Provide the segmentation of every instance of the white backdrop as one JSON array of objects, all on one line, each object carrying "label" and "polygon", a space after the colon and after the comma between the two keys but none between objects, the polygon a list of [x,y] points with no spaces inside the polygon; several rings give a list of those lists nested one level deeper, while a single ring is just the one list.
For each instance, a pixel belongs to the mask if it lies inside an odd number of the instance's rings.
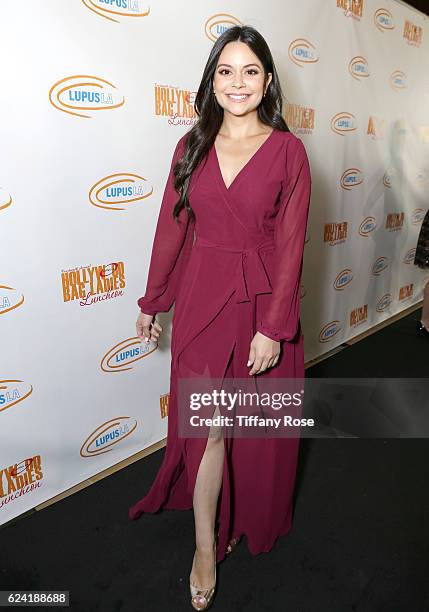
[{"label": "white backdrop", "polygon": [[[206,2],[200,3],[161,1],[148,5],[140,0],[21,0],[19,8],[8,2],[1,6],[0,43],[2,57],[0,215],[2,256],[0,264],[0,524],[158,441],[167,434],[170,353],[169,326],[160,346],[143,346],[135,337],[136,301],[144,292],[155,224],[174,145],[196,119],[192,103],[212,42],[225,28],[238,22],[259,28],[272,49],[287,100],[283,113],[291,130],[304,141],[312,168],[313,190],[302,287],[302,317],[308,361],[420,300],[426,274],[412,265],[419,227],[428,205],[429,95],[429,37],[427,17],[395,1],[289,0]],[[172,312],[159,318],[170,323]]]}]

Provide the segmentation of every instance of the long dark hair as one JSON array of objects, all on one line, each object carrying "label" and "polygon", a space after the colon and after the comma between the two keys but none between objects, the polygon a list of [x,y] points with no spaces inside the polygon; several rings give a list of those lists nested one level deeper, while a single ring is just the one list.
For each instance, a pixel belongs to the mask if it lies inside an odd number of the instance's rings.
[{"label": "long dark hair", "polygon": [[190,218],[195,220],[195,214],[189,203],[187,194],[190,181],[193,172],[204,158],[210,149],[222,124],[224,111],[217,101],[213,93],[212,84],[219,57],[226,44],[235,41],[240,41],[248,45],[262,63],[265,75],[264,84],[265,85],[268,73],[272,73],[272,78],[265,95],[257,108],[258,115],[261,122],[281,131],[290,131],[282,115],[283,95],[280,83],[271,52],[264,38],[257,30],[250,26],[234,26],[226,30],[216,41],[212,48],[205,67],[195,100],[194,106],[198,119],[187,135],[186,142],[183,154],[174,166],[174,186],[180,197],[173,210],[173,218],[177,219],[181,210],[185,207]]}]

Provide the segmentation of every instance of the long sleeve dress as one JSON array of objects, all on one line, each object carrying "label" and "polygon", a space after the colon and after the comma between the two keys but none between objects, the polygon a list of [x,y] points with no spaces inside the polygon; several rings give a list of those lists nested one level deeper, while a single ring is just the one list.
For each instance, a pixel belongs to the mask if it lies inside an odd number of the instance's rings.
[{"label": "long sleeve dress", "polygon": [[[175,303],[172,325],[170,386],[167,443],[163,462],[149,492],[129,509],[129,518],[136,519],[144,512],[154,513],[161,509],[192,509],[194,489],[199,465],[206,446],[207,439],[179,436],[178,399],[178,381],[183,378],[230,376],[249,379],[248,359],[251,341],[257,331],[281,343],[281,352],[277,365],[251,378],[261,381],[265,378],[304,379],[303,335],[300,323],[300,284],[311,189],[310,165],[303,142],[290,132],[274,129],[227,188],[223,179],[214,144],[192,175],[188,192],[189,202],[196,215],[194,222],[182,208],[178,223],[172,218],[172,210],[179,197],[173,187],[173,168],[185,145],[186,134],[179,139],[175,149],[160,209],[153,245],[145,295],[137,301],[142,312],[152,314],[169,311]],[[250,552],[256,554],[269,551],[278,537],[288,532],[292,523],[292,506],[299,442],[298,437],[224,438],[225,450],[222,483],[216,517],[219,527],[217,561],[223,560],[229,539],[245,534]]]}]

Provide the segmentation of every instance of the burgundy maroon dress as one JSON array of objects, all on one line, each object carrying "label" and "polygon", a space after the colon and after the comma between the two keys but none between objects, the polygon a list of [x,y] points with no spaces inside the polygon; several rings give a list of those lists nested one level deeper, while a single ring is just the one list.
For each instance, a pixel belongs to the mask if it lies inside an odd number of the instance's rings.
[{"label": "burgundy maroon dress", "polygon": [[[303,142],[292,133],[274,129],[227,188],[223,180],[214,144],[190,180],[188,198],[196,216],[195,222],[188,219],[187,210],[181,209],[179,225],[172,217],[172,210],[178,198],[173,186],[173,167],[183,150],[186,134],[177,143],[162,201],[154,239],[145,296],[137,300],[141,310],[149,315],[168,311],[175,304],[172,326],[170,390],[167,443],[163,462],[151,487],[145,496],[129,509],[129,518],[136,519],[144,512],[154,513],[161,509],[193,509],[192,497],[199,465],[206,446],[207,439],[178,436],[178,379],[199,376],[249,378],[248,360],[251,341],[257,331],[282,343],[278,364],[253,378],[304,378],[303,334],[300,323],[300,282],[311,189],[310,166]],[[292,504],[300,437],[254,438],[225,438],[225,453],[222,483],[217,511],[219,530],[217,561],[223,560],[229,539],[244,534],[251,554],[269,551],[278,537],[288,532],[292,522]]]}]

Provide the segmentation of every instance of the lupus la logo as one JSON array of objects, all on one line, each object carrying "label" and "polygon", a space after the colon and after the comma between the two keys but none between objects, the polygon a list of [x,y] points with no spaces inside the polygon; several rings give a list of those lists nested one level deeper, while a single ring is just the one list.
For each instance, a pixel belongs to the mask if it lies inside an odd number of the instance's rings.
[{"label": "lupus la logo", "polygon": [[340,320],[334,320],[324,325],[319,334],[319,342],[324,343],[331,341],[334,336],[338,334],[341,329]]},{"label": "lupus la logo", "polygon": [[69,114],[81,117],[92,118],[92,114],[86,112],[94,113],[105,110],[112,110],[124,105],[125,100],[114,85],[107,80],[91,75],[74,75],[62,79],[56,82],[51,88],[49,92],[49,99],[52,105],[57,109]]},{"label": "lupus la logo", "polygon": [[92,186],[89,192],[89,200],[91,204],[97,207],[109,210],[128,210],[137,203],[141,203],[145,199],[153,193],[153,187],[145,178],[137,174],[129,173],[117,173],[105,177]]},{"label": "lupus la logo", "polygon": [[362,56],[356,56],[351,59],[348,68],[349,72],[354,79],[358,80],[362,79],[370,76],[368,64],[367,60]]},{"label": "lupus la logo", "polygon": [[157,343],[141,341],[139,337],[134,337],[125,339],[108,350],[101,360],[100,365],[103,372],[121,372],[133,369],[135,364],[155,351],[158,347]]},{"label": "lupus la logo", "polygon": [[18,379],[9,379],[7,380],[0,380],[0,412],[15,405],[24,400],[33,392],[33,386]]},{"label": "lupus la logo", "polygon": [[226,13],[219,13],[213,15],[207,19],[204,26],[205,30],[205,35],[213,42],[217,40],[226,30],[234,26],[239,25],[239,26],[243,25],[241,21],[233,15]]},{"label": "lupus la logo", "polygon": [[156,84],[154,92],[155,102],[155,115],[168,117],[170,125],[189,125],[193,123],[197,117],[194,106],[195,92],[184,89]]},{"label": "lupus la logo", "polygon": [[374,14],[374,23],[378,30],[382,32],[393,30],[395,27],[393,16],[389,10],[384,8],[379,8],[381,9],[376,10]]},{"label": "lupus la logo", "polygon": [[367,216],[361,223],[358,230],[359,235],[366,237],[373,231],[376,229],[377,225],[376,219],[375,218],[371,216]]},{"label": "lupus la logo", "polygon": [[417,208],[412,211],[411,216],[411,223],[414,225],[419,225],[423,220],[425,216],[426,211],[425,210],[420,208]]},{"label": "lupus la logo", "polygon": [[43,475],[40,455],[36,455],[9,466],[0,470],[0,508],[2,508],[12,501],[32,491],[41,486],[41,482]]},{"label": "lupus la logo", "polygon": [[2,188],[0,186],[0,210],[3,210],[9,207],[12,203],[12,199],[11,195]]},{"label": "lupus la logo", "polygon": [[294,104],[287,104],[285,110],[285,119],[289,127],[292,127],[295,134],[310,134],[315,126],[315,109]]},{"label": "lupus la logo", "polygon": [[370,116],[368,121],[367,134],[371,136],[373,140],[379,140],[384,139],[385,135],[385,131],[386,121],[385,119],[380,119],[374,116]]},{"label": "lupus la logo", "polygon": [[351,269],[343,269],[336,277],[333,283],[333,288],[338,291],[344,290],[345,287],[350,284],[353,279],[353,274]]},{"label": "lupus la logo", "polygon": [[368,306],[369,305],[365,304],[361,306],[354,308],[350,313],[349,321],[350,327],[354,328],[363,323],[367,321],[368,315]]},{"label": "lupus la logo", "polygon": [[137,426],[137,419],[127,416],[119,416],[104,423],[95,429],[85,441],[80,450],[81,457],[89,457],[105,453],[111,451],[114,446],[133,433]]},{"label": "lupus la logo", "polygon": [[342,112],[335,114],[331,121],[331,129],[336,133],[343,136],[349,133],[356,132],[357,128],[356,123],[356,119],[352,113],[345,112]]},{"label": "lupus la logo", "polygon": [[418,183],[425,183],[428,179],[429,175],[428,174],[428,170],[425,168],[419,168],[415,176],[415,181]]},{"label": "lupus la logo", "polygon": [[363,174],[360,169],[354,168],[350,168],[345,170],[341,177],[340,181],[340,185],[343,189],[347,190],[351,190],[352,188],[357,186],[363,183],[364,177],[363,179]]},{"label": "lupus la logo", "polygon": [[397,175],[397,169],[392,167],[387,169],[384,174],[383,177],[382,182],[383,180],[383,185],[388,188],[391,188],[395,178]]},{"label": "lupus la logo", "polygon": [[403,301],[412,298],[413,294],[413,283],[411,283],[400,287],[399,292],[399,301]]},{"label": "lupus la logo", "polygon": [[404,256],[403,261],[403,263],[408,265],[414,263],[414,260],[416,251],[416,247],[412,247],[414,248],[409,249]]},{"label": "lupus la logo", "polygon": [[324,243],[329,243],[330,247],[331,246],[345,242],[347,238],[347,232],[348,222],[344,221],[345,222],[340,222],[326,223],[324,226]]},{"label": "lupus la logo", "polygon": [[15,288],[5,285],[0,285],[0,315],[11,311],[21,306],[24,302],[24,296],[18,292]]},{"label": "lupus la logo", "polygon": [[337,7],[343,9],[345,17],[351,17],[360,20],[363,14],[363,6],[364,0],[337,0]]},{"label": "lupus la logo", "polygon": [[397,70],[392,72],[389,79],[389,83],[392,88],[396,91],[401,91],[407,88],[406,75],[403,71]]},{"label": "lupus la logo", "polygon": [[403,229],[405,214],[404,212],[396,212],[392,213],[387,213],[386,218],[385,228],[391,231],[397,231]]},{"label": "lupus la logo", "polygon": [[315,46],[311,42],[306,39],[298,38],[291,42],[288,49],[288,55],[290,60],[297,65],[301,67],[307,64],[315,63],[319,61],[319,58]]},{"label": "lupus la logo", "polygon": [[87,306],[102,301],[118,297],[124,295],[122,290],[125,286],[125,282],[124,261],[94,266],[87,266],[73,269],[61,272],[63,296],[64,302],[80,299],[80,306]]},{"label": "lupus la logo", "polygon": [[388,258],[384,256],[381,256],[377,258],[373,264],[372,269],[372,273],[374,276],[378,276],[389,267],[389,262]]},{"label": "lupus la logo", "polygon": [[386,293],[379,299],[376,305],[376,311],[379,312],[384,312],[390,305],[392,301],[392,298],[390,293]]},{"label": "lupus la logo", "polygon": [[423,31],[422,27],[414,24],[410,20],[405,20],[403,34],[403,36],[406,40],[408,44],[414,46],[419,47],[421,44]]},{"label": "lupus la logo", "polygon": [[140,0],[82,0],[82,3],[89,9],[99,15],[111,21],[118,23],[120,22],[121,18],[134,17],[144,17],[148,15],[150,11],[150,8]]}]

